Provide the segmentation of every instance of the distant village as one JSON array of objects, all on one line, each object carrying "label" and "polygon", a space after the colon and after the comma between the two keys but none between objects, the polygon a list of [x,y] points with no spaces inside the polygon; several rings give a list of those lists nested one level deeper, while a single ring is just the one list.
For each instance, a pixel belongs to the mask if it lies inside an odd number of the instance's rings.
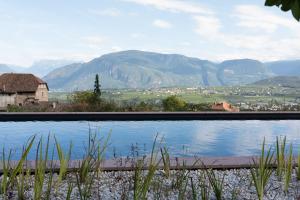
[{"label": "distant village", "polygon": [[[283,94],[287,91],[283,88],[270,87],[266,88],[258,88],[245,90],[245,88],[239,87],[218,88],[198,87],[188,87],[186,88],[164,88],[146,89],[112,90],[110,93],[115,96],[115,98],[123,93],[129,93],[133,91],[142,95],[152,96],[154,98],[159,98],[153,103],[159,103],[161,98],[174,95],[185,96],[191,95],[202,97],[208,97],[212,99],[216,96],[220,96],[224,97],[233,96],[245,97],[238,100],[234,99],[234,101],[217,99],[212,102],[209,102],[211,111],[226,111],[230,112],[251,111],[299,111],[299,104],[297,97],[294,101],[284,99],[284,102],[279,102],[272,99],[268,102],[254,101],[250,101],[244,100],[246,97],[275,96],[279,94]],[[38,77],[32,74],[9,73],[0,74],[0,110],[5,111],[8,106],[16,106],[20,107],[33,105],[37,106],[40,105],[55,106],[57,102],[55,98],[49,101],[49,89],[47,83]]]}]

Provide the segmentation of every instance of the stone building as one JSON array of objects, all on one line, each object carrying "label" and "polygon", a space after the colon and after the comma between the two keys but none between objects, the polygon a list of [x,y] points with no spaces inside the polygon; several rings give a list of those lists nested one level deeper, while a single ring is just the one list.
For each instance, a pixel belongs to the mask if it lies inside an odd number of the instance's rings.
[{"label": "stone building", "polygon": [[0,108],[5,108],[9,105],[16,105],[21,106],[27,104],[34,104],[42,102],[48,102],[48,88],[47,83],[32,74],[7,73],[0,75]]},{"label": "stone building", "polygon": [[234,112],[238,112],[240,111],[239,108],[235,107],[230,104],[226,102],[221,102],[219,103],[214,103],[212,106],[212,110],[215,111],[223,111]]}]

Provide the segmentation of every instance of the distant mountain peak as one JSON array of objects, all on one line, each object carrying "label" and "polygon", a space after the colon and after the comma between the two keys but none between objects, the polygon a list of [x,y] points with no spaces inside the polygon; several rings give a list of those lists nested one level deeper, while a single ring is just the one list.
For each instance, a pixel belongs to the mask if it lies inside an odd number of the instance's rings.
[{"label": "distant mountain peak", "polygon": [[[219,64],[207,60],[203,60],[178,54],[167,54],[143,51],[135,50],[127,50],[125,51],[110,53],[94,59],[89,62],[81,64],[59,68],[46,76],[45,79],[48,83],[50,88],[60,90],[66,90],[70,91],[78,89],[92,89],[95,74],[100,74],[102,88],[149,88],[158,87],[195,86],[216,86],[225,84],[247,84],[270,76],[266,67],[261,62],[249,59],[245,59],[233,60]],[[259,71],[260,76],[255,78],[252,74],[253,67]],[[225,69],[234,71],[231,76],[224,73]],[[245,62],[246,73],[239,73]],[[232,66],[227,66],[231,62],[235,66],[231,69]],[[250,75],[245,77],[249,71]],[[225,64],[226,66],[219,67]],[[226,77],[221,77],[225,74]],[[221,79],[225,82],[220,81]]]}]

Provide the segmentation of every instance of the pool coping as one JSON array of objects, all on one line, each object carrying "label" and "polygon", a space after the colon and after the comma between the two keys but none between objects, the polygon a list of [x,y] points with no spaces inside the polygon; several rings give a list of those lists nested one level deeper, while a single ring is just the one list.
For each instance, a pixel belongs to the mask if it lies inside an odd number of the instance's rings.
[{"label": "pool coping", "polygon": [[[248,169],[255,166],[258,161],[259,157],[255,156],[240,156],[236,157],[176,157],[170,158],[170,170],[187,169],[187,170],[208,169],[226,170],[227,169],[240,169],[244,168]],[[115,158],[117,159],[104,160],[101,164],[101,171],[132,171],[136,169],[135,164],[138,159],[130,158]],[[60,165],[58,159],[53,161],[48,161],[46,165],[47,170],[45,171],[50,171],[51,167],[54,172],[59,172],[59,167]],[[68,171],[76,171],[79,167],[83,160],[73,160],[69,162]],[[24,163],[25,169],[31,170],[34,174],[35,165],[35,161],[26,161],[25,165]],[[146,158],[142,169],[146,169],[149,164],[150,159]],[[163,169],[163,163],[161,159],[158,165],[158,169]],[[3,164],[4,163],[0,162],[0,175],[3,174]],[[9,165],[13,167],[17,165],[17,161],[11,161]],[[297,157],[294,157],[293,162],[293,166],[297,166],[296,161]],[[275,163],[272,167],[276,167]]]},{"label": "pool coping", "polygon": [[175,121],[184,120],[300,120],[300,112],[283,112],[0,112],[0,122],[15,121],[149,121],[166,120],[170,121],[177,120]]}]

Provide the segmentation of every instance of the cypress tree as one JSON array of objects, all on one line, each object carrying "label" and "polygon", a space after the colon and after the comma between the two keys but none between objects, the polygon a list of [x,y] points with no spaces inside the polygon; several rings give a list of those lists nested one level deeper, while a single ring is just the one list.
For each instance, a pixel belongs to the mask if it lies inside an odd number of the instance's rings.
[{"label": "cypress tree", "polygon": [[102,96],[101,95],[101,91],[100,88],[101,86],[99,82],[99,76],[97,73],[95,77],[94,90],[94,94],[98,97]]}]

